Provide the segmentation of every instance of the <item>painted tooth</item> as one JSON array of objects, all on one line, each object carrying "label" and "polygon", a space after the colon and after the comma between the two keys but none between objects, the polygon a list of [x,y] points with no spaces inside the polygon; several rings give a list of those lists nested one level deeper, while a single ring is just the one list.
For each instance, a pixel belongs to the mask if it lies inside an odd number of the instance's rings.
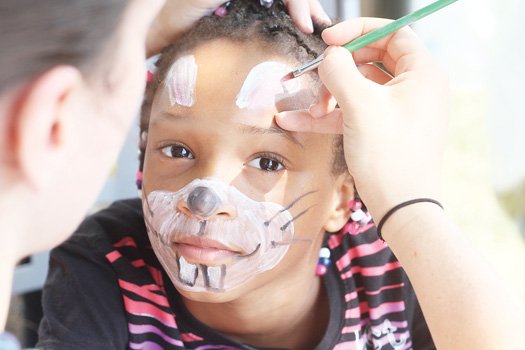
[{"label": "painted tooth", "polygon": [[198,270],[197,265],[187,262],[183,256],[179,256],[181,257],[178,259],[179,275],[179,280],[183,283],[191,287],[193,287],[197,278],[198,274]]},{"label": "painted tooth", "polygon": [[220,291],[224,289],[224,280],[226,273],[226,265],[216,266],[211,266],[201,265],[202,270],[206,287],[211,290]]}]

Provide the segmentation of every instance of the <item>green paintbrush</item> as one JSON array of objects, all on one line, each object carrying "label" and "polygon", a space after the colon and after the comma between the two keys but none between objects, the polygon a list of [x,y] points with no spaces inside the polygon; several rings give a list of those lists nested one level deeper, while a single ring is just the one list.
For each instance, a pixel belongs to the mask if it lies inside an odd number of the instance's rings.
[{"label": "green paintbrush", "polygon": [[[352,52],[364,47],[392,33],[425,17],[457,1],[458,0],[439,0],[431,4],[398,19],[384,26],[374,30],[342,46],[350,52]],[[303,74],[318,67],[325,57],[321,55],[315,59],[299,67],[282,78],[282,82],[298,77]]]}]

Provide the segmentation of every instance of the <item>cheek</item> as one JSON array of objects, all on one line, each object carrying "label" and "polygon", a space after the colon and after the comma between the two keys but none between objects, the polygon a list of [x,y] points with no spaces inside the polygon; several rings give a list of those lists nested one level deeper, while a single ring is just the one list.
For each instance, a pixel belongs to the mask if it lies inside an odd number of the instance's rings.
[{"label": "cheek", "polygon": [[182,186],[183,176],[190,169],[192,164],[190,161],[180,160],[175,160],[164,158],[159,150],[147,147],[145,152],[143,172],[143,186],[151,190],[156,189],[175,190]]},{"label": "cheek", "polygon": [[[282,194],[285,200],[276,201],[289,210],[294,220],[294,225],[297,235],[304,238],[313,239],[321,232],[331,212],[334,193],[335,183],[330,180],[323,181],[314,178],[302,179],[305,181],[300,181],[291,177],[288,182],[284,184]],[[279,195],[276,192],[272,194],[275,198]]]}]

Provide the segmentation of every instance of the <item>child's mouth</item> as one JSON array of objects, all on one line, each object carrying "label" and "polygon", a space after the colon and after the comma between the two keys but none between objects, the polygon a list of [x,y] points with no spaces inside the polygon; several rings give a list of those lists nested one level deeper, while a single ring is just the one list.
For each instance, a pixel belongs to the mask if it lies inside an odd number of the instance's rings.
[{"label": "child's mouth", "polygon": [[257,253],[260,248],[260,244],[258,244],[254,251],[247,254],[232,249],[219,242],[198,237],[188,237],[177,243],[173,243],[173,247],[176,253],[178,272],[178,278],[180,282],[190,287],[194,286],[200,273],[206,289],[220,291],[224,289],[224,281],[227,271],[227,266],[235,259],[247,258],[252,256]]},{"label": "child's mouth", "polygon": [[224,249],[184,243],[175,243],[174,247],[179,255],[183,256],[189,261],[196,264],[204,264],[210,266],[215,266],[223,264],[230,260],[233,257],[240,255],[240,252],[235,251],[228,249]]}]

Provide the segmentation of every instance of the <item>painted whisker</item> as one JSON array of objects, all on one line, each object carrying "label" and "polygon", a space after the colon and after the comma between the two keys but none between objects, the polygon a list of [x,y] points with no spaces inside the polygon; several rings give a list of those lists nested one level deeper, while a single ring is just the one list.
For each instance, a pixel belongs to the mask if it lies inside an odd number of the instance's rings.
[{"label": "painted whisker", "polygon": [[271,245],[272,248],[275,248],[279,246],[283,246],[290,245],[296,243],[312,243],[312,240],[310,239],[291,239],[293,240],[283,241],[271,241],[270,245]]},{"label": "painted whisker", "polygon": [[252,252],[245,255],[235,257],[239,259],[242,258],[247,258],[252,256],[260,249],[261,245],[260,242]]},{"label": "painted whisker", "polygon": [[287,206],[282,209],[279,211],[272,217],[268,220],[264,222],[264,225],[267,226],[280,214],[288,210],[294,206],[298,201],[302,199],[306,196],[314,193],[318,191],[316,190],[312,191],[310,191],[305,193],[294,200]]},{"label": "painted whisker", "polygon": [[307,212],[313,207],[317,204],[313,204],[313,205],[304,210],[287,222],[280,228],[281,231],[285,231],[288,226],[297,219],[299,218]]}]

